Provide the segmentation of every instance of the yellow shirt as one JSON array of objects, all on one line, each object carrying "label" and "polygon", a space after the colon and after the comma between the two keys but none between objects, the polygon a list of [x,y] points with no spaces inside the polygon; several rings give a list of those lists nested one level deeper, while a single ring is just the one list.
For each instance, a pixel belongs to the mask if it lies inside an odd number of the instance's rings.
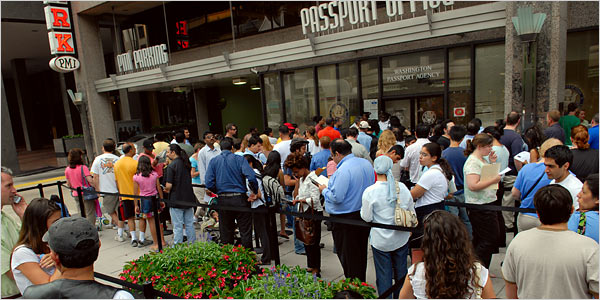
[{"label": "yellow shirt", "polygon": [[169,145],[169,144],[163,141],[161,141],[153,144],[154,148],[155,148],[153,151],[154,154],[157,155],[161,154],[164,150],[168,149]]},{"label": "yellow shirt", "polygon": [[[124,194],[133,195],[134,193],[133,177],[137,170],[137,166],[138,162],[131,157],[125,156],[117,161],[114,166],[114,172],[119,191],[120,194]],[[127,198],[123,197],[122,200],[133,200],[133,198]]]}]

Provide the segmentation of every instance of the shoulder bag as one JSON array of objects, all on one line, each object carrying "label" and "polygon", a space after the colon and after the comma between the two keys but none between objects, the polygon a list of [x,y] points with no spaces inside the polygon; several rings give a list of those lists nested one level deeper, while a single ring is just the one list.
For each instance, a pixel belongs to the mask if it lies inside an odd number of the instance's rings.
[{"label": "shoulder bag", "polygon": [[401,207],[400,190],[399,183],[395,182],[396,186],[397,200],[394,213],[394,217],[395,225],[405,227],[411,227],[413,228],[418,226],[418,220],[415,212],[405,209]]},{"label": "shoulder bag", "polygon": [[[316,229],[315,223],[315,219],[307,219],[299,217],[295,217],[295,234],[297,239],[301,241],[306,245],[313,245],[317,242],[315,229]],[[299,212],[310,212],[311,215],[314,215],[314,205],[311,200],[311,206],[305,211],[302,210],[304,205],[300,204]]]},{"label": "shoulder bag", "polygon": [[98,195],[94,187],[93,187],[88,183],[83,170],[83,165],[80,166],[80,167],[82,179],[82,186],[81,186],[83,194],[83,199],[86,200],[93,200],[98,199]]}]

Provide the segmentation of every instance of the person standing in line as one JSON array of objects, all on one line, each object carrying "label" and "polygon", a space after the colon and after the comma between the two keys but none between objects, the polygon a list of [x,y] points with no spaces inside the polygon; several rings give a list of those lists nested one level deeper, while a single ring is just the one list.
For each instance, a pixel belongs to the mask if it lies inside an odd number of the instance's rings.
[{"label": "person standing in line", "polygon": [[395,145],[396,145],[396,138],[392,131],[388,129],[383,131],[379,139],[377,147],[376,156],[384,155],[385,154]]},{"label": "person standing in line", "polygon": [[21,228],[21,224],[8,215],[4,210],[4,206],[10,206],[22,222],[24,213],[28,205],[26,201],[17,192],[13,182],[12,171],[5,167],[1,167],[1,205],[2,209],[1,216],[1,264],[2,268],[1,272],[1,298],[16,298],[21,296],[15,281],[14,276],[11,270],[11,254],[19,238],[19,233]]},{"label": "person standing in line", "polygon": [[580,124],[580,119],[575,114],[578,108],[577,104],[574,102],[570,102],[567,107],[567,115],[563,116],[559,119],[559,123],[563,130],[564,130],[565,136],[564,144],[567,146],[571,146],[572,144],[570,137],[571,132],[571,128]]},{"label": "person standing in line", "polygon": [[[120,194],[130,195],[134,195],[134,188],[133,177],[137,171],[137,161],[133,159],[135,152],[135,148],[132,143],[126,143],[122,148],[124,153],[124,157],[120,158],[114,165],[115,180]],[[132,247],[138,247],[138,240],[136,235],[135,212],[135,205],[134,203],[135,199],[128,197],[119,197],[120,204],[119,205],[119,217],[121,221],[127,221],[131,237],[131,243]],[[142,235],[141,230],[139,235]]]},{"label": "person standing in line", "polygon": [[[465,181],[464,187],[465,193],[465,202],[469,204],[484,205],[496,201],[496,189],[488,189],[491,185],[499,183],[502,177],[499,174],[489,179],[483,180],[481,177],[483,166],[490,164],[483,158],[489,155],[489,162],[493,164],[496,163],[497,158],[494,152],[492,151],[493,139],[489,134],[482,133],[476,135],[473,139],[467,143],[467,148],[464,153],[468,156],[463,169]],[[477,256],[480,260],[484,267],[489,269],[493,253],[498,250],[498,245],[499,235],[497,223],[497,212],[488,210],[483,210],[468,208],[467,210],[473,231],[473,245]]]},{"label": "person standing in line", "polygon": [[264,155],[268,160],[268,157],[270,153],[273,149],[273,145],[272,145],[268,136],[264,134],[263,134],[258,137],[263,141],[262,146],[262,155]]},{"label": "person standing in line", "polygon": [[[525,165],[519,172],[511,192],[514,199],[520,199],[521,203],[520,208],[528,208],[535,209],[533,202],[534,194],[541,188],[551,183],[551,179],[546,176],[545,169],[544,160],[543,156],[548,149],[556,145],[562,145],[562,142],[555,138],[549,138],[540,146],[540,152],[541,160],[537,162]],[[517,225],[518,233],[541,225],[538,217],[536,213],[521,213],[518,214],[517,221]]]},{"label": "person standing in line", "polygon": [[379,115],[379,120],[378,124],[381,131],[383,131],[389,129],[390,125],[390,115],[386,112],[382,111]]},{"label": "person standing in line", "polygon": [[225,137],[233,138],[237,138],[238,129],[236,125],[232,123],[228,123],[225,128],[226,129],[226,133]]},{"label": "person standing in line", "polygon": [[599,171],[599,151],[596,149],[591,149],[588,142],[589,138],[588,130],[584,125],[579,125],[572,128],[571,137],[573,145],[571,149],[573,156],[573,163],[569,169],[582,183],[588,175],[600,172]]},{"label": "person standing in line", "polygon": [[325,120],[326,128],[323,129],[319,131],[318,136],[320,138],[324,136],[328,136],[332,141],[336,139],[341,138],[341,136],[340,132],[334,129],[334,119],[328,116]]},{"label": "person standing in line", "polygon": [[[193,189],[195,195],[199,203],[202,203],[204,200],[204,189],[201,187],[195,185],[203,184],[200,178],[200,174],[198,166],[198,154],[204,145],[200,143],[196,143],[194,146],[194,154],[189,158],[191,169],[191,174]],[[202,218],[206,212],[204,207],[195,207],[194,222],[202,222]]]},{"label": "person standing in line", "polygon": [[592,119],[591,123],[590,124],[591,128],[588,131],[589,135],[589,139],[588,143],[590,144],[590,148],[598,150],[599,148],[599,115],[597,112]]},{"label": "person standing in line", "polygon": [[[212,159],[208,166],[205,180],[205,184],[207,189],[216,193],[219,197],[219,204],[226,206],[234,206],[250,208],[250,203],[261,197],[255,173],[244,158],[232,153],[233,145],[232,139],[226,137],[221,140],[220,147],[222,151],[220,155]],[[221,240],[224,244],[233,244],[234,240],[234,234],[236,223],[240,230],[242,246],[248,249],[252,249],[252,215],[248,212],[242,212],[222,210],[219,212],[220,224],[219,228]],[[246,185],[246,178],[251,191],[250,197],[246,193],[248,189]]]},{"label": "person standing in line", "polygon": [[357,137],[359,133],[357,129],[355,128],[349,128],[348,131],[347,136],[345,140],[351,145],[352,149],[352,153],[355,157],[367,159],[371,164],[373,160],[371,159],[369,151],[367,151],[366,147],[357,142]]},{"label": "person standing in line", "polygon": [[360,130],[358,134],[357,141],[366,148],[367,152],[370,152],[372,137],[370,136],[366,133],[369,128],[370,128],[369,123],[365,121],[361,121],[359,126],[359,130]]},{"label": "person standing in line", "polygon": [[[79,203],[78,194],[76,190],[78,187],[91,186],[98,190],[98,187],[96,186],[87,166],[84,165],[82,155],[83,157],[83,151],[77,147],[69,151],[68,158],[69,166],[66,167],[65,171],[65,175],[68,187],[73,189],[71,193],[75,203]],[[92,225],[96,226],[96,200],[83,200],[86,218]]]},{"label": "person standing in line", "polygon": [[[271,243],[267,229],[267,225],[269,221],[267,213],[253,212],[252,217],[254,227],[254,231],[260,242],[262,249],[262,256],[260,259],[260,265],[269,265],[271,262]],[[251,202],[251,209],[256,211],[261,210],[266,210],[266,198],[263,186],[262,179],[263,166],[261,162],[256,159],[252,154],[245,154],[244,157],[256,175],[258,186],[261,196],[262,197],[258,198]],[[248,179],[246,179],[247,195],[251,196],[251,190]]]},{"label": "person standing in line", "polygon": [[[541,157],[539,153],[539,149],[541,145],[545,140],[544,134],[538,126],[536,125],[530,127],[525,130],[522,137],[525,144],[528,150],[521,151],[528,154],[523,157],[525,160],[528,156],[530,160],[522,162],[517,158],[514,159],[514,163],[518,172],[522,168],[524,164],[529,163],[534,163],[538,161]],[[520,156],[518,152],[514,157]]]},{"label": "person standing in line", "polygon": [[[317,181],[317,175],[313,172],[309,171],[309,161],[307,157],[298,153],[292,153],[286,160],[285,164],[286,168],[290,169],[296,178],[298,178],[294,191],[292,205],[302,205],[302,211],[307,212],[310,206],[314,209],[313,214],[323,216],[323,208],[320,201],[320,192],[318,187],[312,181]],[[304,244],[304,248],[307,256],[307,271],[320,276],[321,266],[320,242],[321,238],[321,220],[313,220],[314,224],[315,240],[312,245]],[[324,136],[323,139],[328,137]]]},{"label": "person standing in line", "polygon": [[600,238],[599,233],[599,178],[598,174],[590,174],[585,180],[581,191],[578,196],[579,209],[572,214],[568,222],[568,226],[569,230],[576,232],[579,234],[584,235],[593,239],[598,243]]},{"label": "person standing in line", "polygon": [[285,160],[290,153],[290,145],[291,143],[290,132],[289,128],[285,125],[281,125],[279,128],[280,138],[281,138],[281,142],[279,142],[274,146],[273,151],[275,151],[279,152],[282,162],[280,168],[283,169],[283,164]]},{"label": "person standing in line", "polygon": [[583,185],[582,182],[570,173],[569,169],[573,162],[573,155],[569,148],[565,145],[558,145],[552,147],[545,152],[544,157],[545,171],[549,179],[553,180],[549,184],[557,184],[562,186],[568,190],[571,194],[574,208],[578,210],[579,206],[577,199],[577,194],[580,192]]},{"label": "person standing in line", "polygon": [[[269,127],[267,127],[264,131],[264,135],[266,135],[268,137],[269,141],[272,146],[276,144],[277,144],[277,137],[276,139],[273,135],[273,129]],[[264,146],[264,143],[263,144]]]},{"label": "person standing in line", "polygon": [[479,133],[480,126],[478,122],[474,119],[467,123],[467,133],[464,138],[460,145],[461,148],[466,149],[467,145],[467,142],[473,139],[475,135]]},{"label": "person standing in line", "polygon": [[[504,129],[503,135],[500,141],[509,151],[508,167],[512,169],[504,175],[503,183],[505,190],[502,202],[502,206],[506,206],[513,207],[515,202],[510,191],[514,184],[518,171],[515,165],[514,156],[525,150],[523,139],[521,137],[516,131],[521,121],[521,116],[517,111],[512,111],[507,116],[506,121],[506,125]],[[504,223],[506,231],[510,231],[514,230],[514,212],[504,211],[502,213],[504,219]]]},{"label": "person standing in line", "polygon": [[[325,207],[330,216],[352,220],[361,220],[360,211],[362,204],[362,195],[365,189],[375,182],[375,172],[371,163],[363,159],[357,158],[352,154],[352,146],[346,141],[339,139],[332,142],[331,149],[334,162],[337,163],[337,169],[329,181],[328,186],[319,185],[320,190],[325,199]],[[367,253],[369,228],[365,227],[338,223],[332,223],[332,233],[335,247],[346,278],[357,278],[362,281],[366,281]]]},{"label": "person standing in line", "polygon": [[262,144],[263,142],[261,138],[257,135],[251,135],[248,140],[248,145],[246,149],[245,150],[244,154],[248,154],[253,156],[256,159],[262,164],[266,164],[267,158],[262,152]]},{"label": "person standing in line", "polygon": [[559,140],[564,143],[565,139],[565,132],[562,128],[559,123],[561,117],[559,110],[552,110],[547,113],[546,120],[547,128],[543,132],[547,139],[551,138],[555,138]]},{"label": "person standing in line", "polygon": [[[284,177],[283,172],[280,167],[280,154],[276,151],[272,151],[267,158],[267,163],[263,170],[263,186],[265,191],[275,204],[281,204],[286,197],[283,186],[284,182]],[[280,231],[278,235],[283,238],[290,239],[285,230],[286,218],[284,214],[280,214]]]},{"label": "person standing in line", "polygon": [[[139,200],[140,205],[136,205],[135,208],[136,213],[142,213],[143,217],[140,221],[140,232],[144,232],[146,227],[146,220],[148,223],[153,241],[158,241],[158,235],[160,233],[162,245],[167,246],[166,241],[165,241],[162,228],[156,228],[154,220],[154,208],[160,200],[164,198],[157,173],[152,168],[150,160],[147,156],[139,157],[137,172],[133,177],[135,194],[141,196],[146,197]],[[152,244],[152,241],[145,240],[145,236],[141,234],[138,246],[139,248]],[[154,244],[150,249],[154,251],[158,251],[158,244]],[[164,203],[160,201],[160,209],[164,208]],[[159,199],[155,199],[158,195]]]},{"label": "person standing in line", "polygon": [[316,155],[316,154],[322,150],[321,145],[320,147],[319,139],[316,133],[314,126],[308,126],[305,132],[305,137],[308,142],[307,148],[307,152],[312,156]]},{"label": "person standing in line", "polygon": [[[218,156],[221,152],[220,148],[215,147],[216,138],[214,132],[207,131],[203,133],[203,138],[206,144],[197,154],[198,160],[197,165],[201,184],[205,184],[205,177],[207,168],[210,162],[214,157]],[[206,195],[206,188],[201,188],[200,196],[202,196],[197,199],[202,203],[207,203],[210,201],[210,197]]]},{"label": "person standing in line", "polygon": [[[294,176],[292,170],[284,166],[283,172],[284,176],[284,182],[288,192],[286,195],[289,201],[293,203],[293,192],[298,181],[298,177]],[[301,156],[305,156],[307,151],[306,147],[308,143],[305,139],[294,138],[290,146],[290,155],[294,153]],[[294,249],[296,254],[302,255],[306,254],[304,245],[301,241],[296,238],[295,218],[290,215],[287,216],[292,218],[287,220],[292,224],[292,229],[294,236]],[[289,209],[289,211],[296,212],[296,207],[292,205],[288,205],[287,209]]]},{"label": "person standing in line", "polygon": [[534,195],[534,203],[542,225],[538,227],[522,232],[515,236],[508,247],[502,265],[502,272],[505,283],[506,297],[510,299],[543,299],[547,298],[558,299],[585,299],[598,298],[599,287],[598,276],[598,244],[594,240],[576,233],[568,229],[568,221],[573,211],[572,199],[570,193],[562,186],[552,184],[541,189]]},{"label": "person standing in line", "polygon": [[184,142],[185,140],[184,134],[182,132],[178,132],[175,137],[176,143],[176,144],[180,146],[181,149],[185,151],[188,158],[192,156],[194,154],[194,150],[193,146],[189,145]]},{"label": "person standing in line", "polygon": [[192,144],[190,140],[190,132],[188,128],[183,128],[184,139],[184,143],[188,145],[192,146]]},{"label": "person standing in line", "polygon": [[410,181],[414,184],[416,184],[420,177],[422,168],[419,162],[421,150],[425,144],[430,143],[427,137],[428,137],[430,129],[428,125],[423,124],[419,124],[416,129],[417,141],[405,149],[405,155],[404,159],[400,162],[400,166],[405,170],[409,171]]},{"label": "person standing in line", "polygon": [[313,156],[312,157],[310,164],[310,171],[314,171],[320,168],[326,167],[328,160],[328,159],[331,155],[330,146],[330,138],[326,136],[325,136],[320,139],[320,144],[322,148],[322,150]]},{"label": "person standing in line", "polygon": [[[414,205],[410,192],[403,183],[396,182],[392,173],[393,160],[384,154],[374,160],[374,169],[377,174],[377,181],[363,192],[360,214],[362,219],[367,222],[395,225],[395,209],[398,204],[404,209],[414,212]],[[407,261],[410,232],[378,228],[371,228],[370,233],[370,240],[376,272],[376,279],[377,289],[380,296],[392,286],[392,279],[403,283],[407,272]],[[399,289],[393,293],[393,299],[398,299]]]},{"label": "person standing in line", "polygon": [[[442,151],[442,156],[450,165],[454,174],[454,178],[457,191],[453,193],[454,202],[465,203],[464,186],[464,178],[463,169],[467,158],[464,154],[464,149],[459,146],[461,142],[466,134],[466,128],[461,125],[454,125],[449,131],[451,144],[447,148]],[[447,206],[448,211],[458,216],[465,225],[470,236],[472,236],[472,227],[465,207]]]},{"label": "person standing in line", "polygon": [[[507,148],[502,144],[498,141],[501,139],[503,133],[503,129],[500,129],[494,126],[488,126],[481,132],[491,136],[493,140],[492,146],[492,150],[497,158],[496,163],[500,163],[500,171],[505,170],[508,166],[509,152]],[[498,247],[506,247],[506,234],[502,212],[498,210],[497,214],[498,228]],[[499,183],[498,189],[496,192],[496,199],[491,205],[501,206],[504,193],[504,186],[503,182],[504,176],[503,174]],[[489,155],[483,158],[489,163]]]},{"label": "person standing in line", "polygon": [[452,127],[456,124],[451,120],[448,119],[441,123],[441,125],[443,129],[443,135],[436,141],[444,150],[450,147],[451,140],[450,137],[449,132]]},{"label": "person standing in line", "polygon": [[315,124],[315,134],[319,135],[318,134],[320,130],[324,129],[325,121],[323,117],[319,115],[314,117],[313,116],[313,121]]},{"label": "person standing in line", "polygon": [[591,127],[590,126],[590,124],[585,118],[585,110],[582,108],[578,108],[575,113],[575,117],[576,115],[580,120],[580,125],[582,125],[587,128]]},{"label": "person standing in line", "polygon": [[[105,140],[103,143],[103,154],[96,157],[92,164],[90,172],[93,178],[94,185],[99,187],[99,191],[110,193],[119,193],[115,179],[114,166],[119,157],[111,153],[115,150],[115,143],[110,140]],[[119,198],[117,195],[103,195],[103,212],[111,216],[113,226],[117,228],[117,233],[115,236],[115,240],[122,242],[124,241],[124,222],[119,219],[117,213]]]},{"label": "person standing in line", "polygon": [[154,141],[153,146],[154,148],[153,153],[155,156],[159,155],[168,149],[168,147],[169,143],[165,142],[165,133],[156,133],[154,136]]}]

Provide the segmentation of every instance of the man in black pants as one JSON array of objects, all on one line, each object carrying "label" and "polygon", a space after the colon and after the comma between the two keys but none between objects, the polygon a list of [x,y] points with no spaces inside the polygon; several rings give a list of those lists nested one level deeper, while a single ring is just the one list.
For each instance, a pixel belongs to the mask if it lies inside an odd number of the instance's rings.
[{"label": "man in black pants", "polygon": [[[374,168],[367,159],[355,157],[352,153],[352,146],[346,140],[336,139],[331,145],[332,157],[338,168],[329,181],[328,186],[319,185],[320,190],[325,199],[325,208],[332,217],[363,221],[359,215],[362,204],[362,194],[367,187],[375,183],[375,175]],[[360,226],[337,223],[333,223],[332,233],[335,247],[346,278],[358,278],[362,281],[366,281],[368,239],[370,228]]]},{"label": "man in black pants", "polygon": [[[230,137],[225,137],[220,143],[221,153],[210,161],[205,176],[205,184],[207,189],[214,192],[218,195],[218,205],[240,207],[250,208],[252,202],[261,197],[258,187],[258,183],[254,172],[244,157],[232,153],[233,141]],[[227,210],[219,210],[220,227],[219,227],[222,243],[227,244],[233,244],[234,238],[235,224],[237,222],[241,236],[242,244],[245,248],[252,249],[252,216],[250,212],[242,212]],[[248,198],[245,179],[248,179],[252,194]]]}]

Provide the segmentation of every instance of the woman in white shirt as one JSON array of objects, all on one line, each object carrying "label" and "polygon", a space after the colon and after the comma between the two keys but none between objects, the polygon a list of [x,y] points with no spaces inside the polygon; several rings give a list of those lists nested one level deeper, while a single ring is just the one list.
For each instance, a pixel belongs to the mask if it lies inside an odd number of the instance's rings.
[{"label": "woman in white shirt", "polygon": [[[318,177],[315,173],[309,171],[310,162],[306,156],[298,153],[292,153],[286,158],[285,167],[292,170],[293,175],[298,179],[293,194],[293,205],[302,205],[302,211],[307,212],[312,206],[315,215],[323,215],[323,208],[320,199],[321,194],[318,187],[311,181],[317,181]],[[311,245],[304,245],[307,258],[307,271],[311,272],[320,276],[321,258],[320,248],[321,228],[321,220],[312,220],[315,224],[315,242]],[[298,207],[297,211],[301,211]]]},{"label": "woman in white shirt", "polygon": [[424,172],[410,192],[414,200],[416,198],[415,209],[419,223],[414,235],[415,239],[411,248],[419,248],[420,244],[420,238],[422,234],[422,222],[424,217],[435,210],[445,210],[444,200],[448,193],[449,181],[452,180],[453,173],[451,167],[447,161],[442,158],[442,151],[440,145],[436,143],[428,143],[422,147],[419,160],[421,166],[427,167],[427,171]]},{"label": "woman in white shirt", "polygon": [[37,198],[32,200],[24,212],[22,226],[20,232],[18,241],[12,253],[11,260],[11,268],[15,281],[22,295],[27,286],[47,283],[55,279],[60,275],[60,271],[55,271],[54,263],[49,255],[50,251],[46,243],[41,240],[43,236],[54,222],[60,218],[61,214],[60,207],[53,201],[43,198]]},{"label": "woman in white shirt", "polygon": [[[363,192],[362,199],[362,206],[360,212],[361,218],[367,222],[395,225],[395,209],[397,204],[403,208],[414,212],[414,205],[410,192],[405,185],[394,180],[392,173],[393,160],[385,155],[376,158],[374,162],[374,168],[377,175],[377,181]],[[380,296],[392,286],[393,279],[402,282],[407,272],[408,241],[411,233],[402,231],[372,227],[370,231],[370,240],[375,268],[377,289]],[[398,299],[399,289],[393,293],[393,298]],[[403,158],[403,151],[399,155]]]},{"label": "woman in white shirt", "polygon": [[424,232],[422,247],[424,253],[422,262],[417,262],[408,269],[408,274],[401,289],[399,299],[405,299],[423,298],[436,299],[495,298],[495,294],[488,269],[482,266],[476,259],[466,227],[458,217],[446,211],[434,211],[424,219]]},{"label": "woman in white shirt", "polygon": [[[464,187],[466,203],[479,205],[490,204],[496,201],[496,194],[497,188],[487,188],[500,182],[501,177],[498,173],[493,178],[483,179],[481,177],[482,170],[484,166],[490,164],[483,158],[489,155],[489,160],[492,164],[496,163],[497,158],[494,152],[492,151],[493,139],[490,135],[483,133],[476,135],[472,140],[467,143],[467,148],[464,154],[469,155],[465,163],[463,171],[465,182]],[[498,223],[498,215],[495,211],[467,208],[469,218],[472,225],[473,243],[477,256],[485,267],[489,268],[491,260],[492,254],[498,250],[499,228]]]}]

